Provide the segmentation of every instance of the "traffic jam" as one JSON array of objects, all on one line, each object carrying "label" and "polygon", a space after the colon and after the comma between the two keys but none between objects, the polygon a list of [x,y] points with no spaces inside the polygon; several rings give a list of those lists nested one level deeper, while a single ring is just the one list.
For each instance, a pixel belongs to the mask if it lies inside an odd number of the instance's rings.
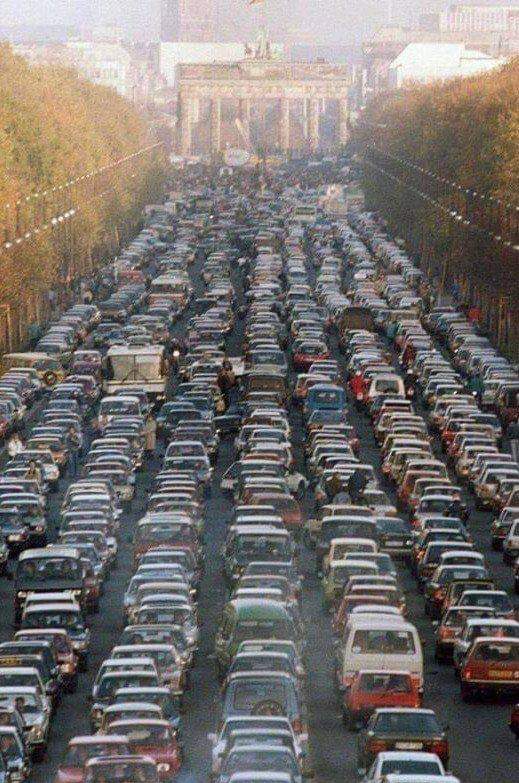
[{"label": "traffic jam", "polygon": [[374,214],[355,209],[340,217],[327,211],[321,187],[299,173],[251,193],[245,180],[213,182],[191,173],[165,204],[146,207],[141,233],[89,283],[88,295],[57,318],[31,352],[8,353],[1,359],[0,408],[6,451],[0,471],[0,595],[5,607],[0,633],[0,783],[166,783],[203,780],[218,783],[301,783],[306,778],[374,783],[473,783],[516,780],[519,722],[519,468],[508,432],[519,416],[519,373],[457,302],[426,303],[424,274]]}]

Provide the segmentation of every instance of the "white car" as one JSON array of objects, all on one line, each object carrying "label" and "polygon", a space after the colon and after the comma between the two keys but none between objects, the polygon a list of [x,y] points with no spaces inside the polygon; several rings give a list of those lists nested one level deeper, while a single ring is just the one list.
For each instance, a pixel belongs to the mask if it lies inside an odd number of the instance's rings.
[{"label": "white car", "polygon": [[403,776],[406,781],[410,776],[426,776],[428,781],[446,777],[446,772],[440,759],[435,753],[419,752],[384,751],[379,753],[364,779],[362,783],[386,783],[389,775]]},{"label": "white car", "polygon": [[505,563],[512,564],[514,560],[519,554],[519,520],[513,521],[513,523],[503,543],[503,559]]},{"label": "white car", "polygon": [[412,775],[389,774],[384,778],[384,783],[437,783],[437,781],[441,779],[441,783],[461,783],[459,778],[449,775],[445,775],[438,778],[438,776],[422,775]]}]

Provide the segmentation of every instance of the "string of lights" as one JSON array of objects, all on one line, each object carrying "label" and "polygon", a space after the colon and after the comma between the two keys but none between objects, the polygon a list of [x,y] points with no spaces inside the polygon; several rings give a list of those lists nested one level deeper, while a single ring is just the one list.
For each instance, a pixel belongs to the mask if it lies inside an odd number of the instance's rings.
[{"label": "string of lights", "polygon": [[[447,206],[432,196],[409,182],[407,182],[389,171],[379,164],[365,156],[359,160],[363,164],[375,170],[380,174],[408,191],[412,192],[422,200],[438,211],[448,219],[459,225],[463,226],[468,230],[475,232],[499,244],[506,249],[519,255],[519,245],[514,243],[510,240],[506,239],[500,234],[483,227],[471,220],[465,215],[457,209]],[[388,153],[381,153],[374,145],[371,149],[379,154],[386,155]]]},{"label": "string of lights", "polygon": [[403,166],[413,170],[455,190],[466,194],[474,198],[487,201],[505,208],[514,210],[519,213],[519,205],[504,201],[495,196],[466,187],[457,182],[444,177],[437,173],[417,164],[410,160],[393,154],[385,150],[381,151],[374,143],[372,147],[376,152],[397,162]]},{"label": "string of lights", "polygon": [[[60,212],[40,225],[34,226],[27,230],[22,234],[0,244],[0,251],[9,251],[17,248],[27,242],[34,240],[44,233],[63,226],[65,222],[75,218],[85,206],[95,200],[104,198],[116,190],[116,184],[99,193],[95,193],[89,198],[74,206]],[[159,142],[142,149],[98,169],[70,180],[65,184],[37,193],[16,202],[17,204],[58,191],[63,191],[75,184],[90,179],[102,173],[106,173],[160,147],[163,143]]]},{"label": "string of lights", "polygon": [[70,179],[66,182],[37,192],[22,196],[15,201],[4,204],[3,208],[6,210],[15,208],[34,200],[47,197],[52,194],[66,190],[82,182],[92,179],[97,176],[124,164],[157,148],[162,146],[162,142],[157,142],[103,166],[79,176]]}]

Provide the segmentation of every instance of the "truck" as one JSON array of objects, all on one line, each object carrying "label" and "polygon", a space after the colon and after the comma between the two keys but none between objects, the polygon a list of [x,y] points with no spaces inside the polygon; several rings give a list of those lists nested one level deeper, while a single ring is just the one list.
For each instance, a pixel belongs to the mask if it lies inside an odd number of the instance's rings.
[{"label": "truck", "polygon": [[168,377],[168,368],[163,345],[151,345],[134,347],[128,346],[112,346],[106,355],[103,388],[104,392],[110,394],[120,390],[127,390],[130,395],[133,389],[145,389],[149,397],[164,399]]}]

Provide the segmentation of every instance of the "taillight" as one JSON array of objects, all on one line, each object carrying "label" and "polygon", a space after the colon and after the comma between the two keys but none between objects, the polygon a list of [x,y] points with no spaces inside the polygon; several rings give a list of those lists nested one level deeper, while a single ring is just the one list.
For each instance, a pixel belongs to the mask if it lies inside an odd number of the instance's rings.
[{"label": "taillight", "polygon": [[430,752],[434,753],[441,758],[446,756],[447,752],[447,744],[445,740],[438,740],[431,743],[430,748]]},{"label": "taillight", "polygon": [[379,740],[370,740],[368,743],[368,751],[374,754],[377,754],[386,750],[387,745],[385,741]]}]

